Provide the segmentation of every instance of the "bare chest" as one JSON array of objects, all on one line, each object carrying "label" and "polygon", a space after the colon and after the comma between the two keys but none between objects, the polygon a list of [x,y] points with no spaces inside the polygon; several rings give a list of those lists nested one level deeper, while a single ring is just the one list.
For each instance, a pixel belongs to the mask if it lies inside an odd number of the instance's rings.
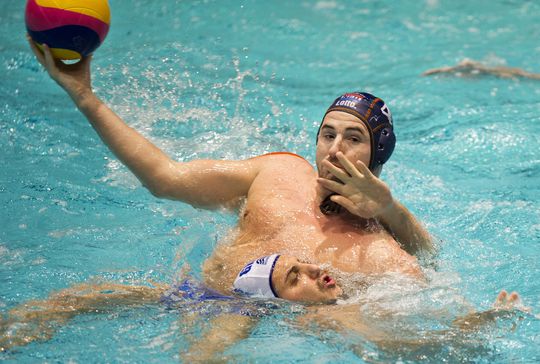
[{"label": "bare chest", "polygon": [[205,276],[229,288],[240,269],[248,262],[262,256],[276,253],[289,255],[318,264],[325,265],[344,272],[369,274],[404,271],[404,267],[416,264],[416,260],[402,250],[390,234],[376,222],[367,222],[350,215],[327,216],[321,213],[317,196],[317,188],[316,175],[310,171],[303,173],[293,173],[287,176],[281,175],[276,176],[272,175],[265,176],[252,186],[245,206],[240,215],[239,224],[234,236],[226,246],[218,247],[206,266]]},{"label": "bare chest", "polygon": [[252,205],[244,213],[244,218],[241,224],[241,233],[235,243],[240,247],[244,247],[261,255],[274,253],[289,254],[308,261],[327,265],[345,272],[369,274],[400,270],[403,260],[407,260],[410,256],[404,252],[390,234],[379,224],[373,220],[367,221],[349,215],[327,216],[321,213],[315,196],[307,194],[302,197],[297,194],[285,199],[267,199],[265,203],[260,205]]}]

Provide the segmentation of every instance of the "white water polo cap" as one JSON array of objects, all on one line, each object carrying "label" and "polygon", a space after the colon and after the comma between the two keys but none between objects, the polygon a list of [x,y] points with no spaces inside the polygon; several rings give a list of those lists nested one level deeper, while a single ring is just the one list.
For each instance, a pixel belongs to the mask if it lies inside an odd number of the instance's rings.
[{"label": "white water polo cap", "polygon": [[250,262],[240,271],[235,280],[233,286],[234,290],[250,296],[274,298],[278,296],[275,291],[272,282],[272,276],[275,265],[280,255],[274,254],[269,256],[265,256]]}]

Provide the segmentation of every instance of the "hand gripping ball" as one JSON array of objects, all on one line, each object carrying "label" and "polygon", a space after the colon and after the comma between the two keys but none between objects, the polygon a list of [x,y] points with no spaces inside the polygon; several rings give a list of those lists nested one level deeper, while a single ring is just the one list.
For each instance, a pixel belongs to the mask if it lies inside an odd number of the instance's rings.
[{"label": "hand gripping ball", "polygon": [[107,0],[27,0],[25,18],[27,31],[41,50],[43,44],[47,44],[51,50],[54,57],[59,59],[68,60],[79,59],[90,54],[98,48],[104,40],[108,32],[110,24],[110,8]]}]

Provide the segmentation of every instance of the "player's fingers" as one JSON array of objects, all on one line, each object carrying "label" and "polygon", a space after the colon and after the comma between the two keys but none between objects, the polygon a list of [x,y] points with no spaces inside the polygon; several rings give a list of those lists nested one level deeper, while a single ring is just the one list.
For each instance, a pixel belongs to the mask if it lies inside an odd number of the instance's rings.
[{"label": "player's fingers", "polygon": [[323,163],[330,173],[336,177],[343,182],[346,182],[351,177],[348,173],[341,169],[336,166],[330,162],[326,160]]},{"label": "player's fingers", "polygon": [[343,167],[348,173],[351,177],[360,178],[364,177],[363,176],[354,165],[342,152],[335,153],[338,160]]},{"label": "player's fingers", "polygon": [[50,48],[45,44],[43,44],[43,48],[45,59],[45,66],[49,72],[50,73],[56,72],[57,68],[56,64],[51,52]]},{"label": "player's fingers", "polygon": [[333,192],[340,194],[344,192],[344,185],[338,182],[323,178],[318,178],[317,180],[320,185],[325,188]]},{"label": "player's fingers", "polygon": [[493,305],[494,308],[503,308],[506,304],[508,294],[505,290],[501,290],[496,299]]},{"label": "player's fingers", "polygon": [[27,39],[32,51],[40,64],[45,67],[45,60],[44,53],[38,48],[36,44],[28,34],[27,35]]},{"label": "player's fingers", "polygon": [[513,292],[509,295],[508,300],[509,303],[514,303],[519,302],[520,298],[518,293],[517,292]]},{"label": "player's fingers", "polygon": [[374,176],[367,166],[361,161],[359,160],[356,161],[356,166],[360,174],[361,174],[366,178],[370,178],[374,177]]},{"label": "player's fingers", "polygon": [[90,68],[90,66],[93,56],[92,54],[91,54],[87,56],[82,58],[80,62],[81,62],[81,66],[82,66],[87,70],[91,69]]},{"label": "player's fingers", "polygon": [[330,199],[334,202],[338,204],[348,210],[350,213],[355,214],[357,209],[355,204],[352,201],[345,197],[340,195],[332,195]]}]

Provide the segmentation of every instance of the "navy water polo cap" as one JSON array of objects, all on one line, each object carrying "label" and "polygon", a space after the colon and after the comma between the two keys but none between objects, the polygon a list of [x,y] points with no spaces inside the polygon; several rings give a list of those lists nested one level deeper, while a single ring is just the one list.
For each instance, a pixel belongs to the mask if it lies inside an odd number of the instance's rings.
[{"label": "navy water polo cap", "polygon": [[[371,153],[370,162],[368,167],[373,172],[375,168],[387,162],[391,155],[395,147],[396,139],[393,129],[393,122],[391,112],[383,100],[373,95],[363,92],[347,93],[337,98],[327,110],[323,118],[331,111],[340,111],[348,113],[355,116],[361,120],[367,128],[370,134],[371,142]],[[322,125],[322,121],[317,136],[317,140]]]}]

